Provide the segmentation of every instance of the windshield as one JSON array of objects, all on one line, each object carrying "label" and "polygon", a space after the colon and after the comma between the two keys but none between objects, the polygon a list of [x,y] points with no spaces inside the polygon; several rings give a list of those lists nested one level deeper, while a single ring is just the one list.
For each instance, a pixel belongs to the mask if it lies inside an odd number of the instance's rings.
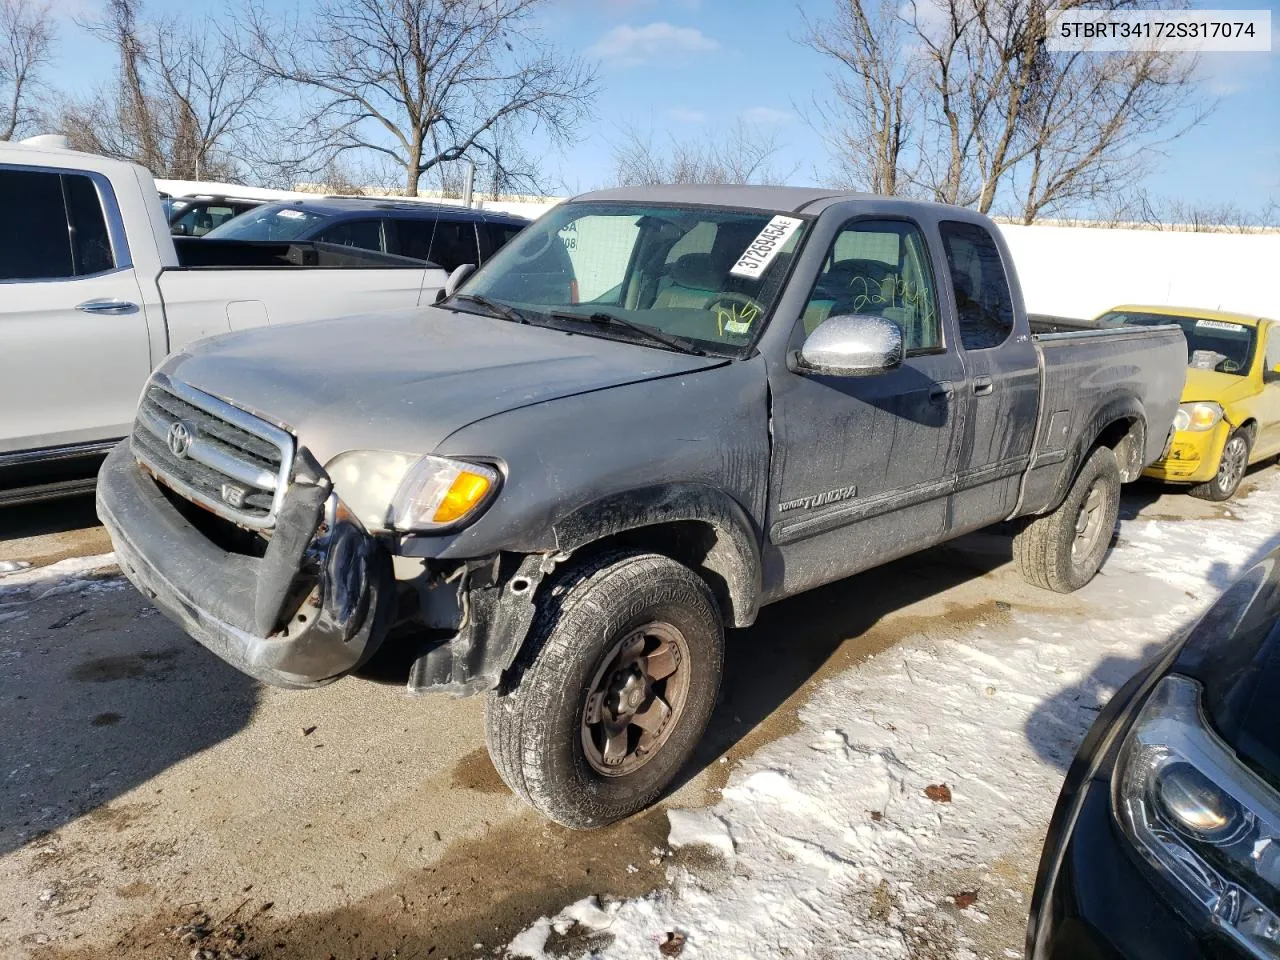
[{"label": "windshield", "polygon": [[256,208],[230,220],[204,235],[211,239],[219,239],[253,241],[292,241],[310,235],[316,224],[326,219],[325,215],[299,209],[293,206],[272,204]]},{"label": "windshield", "polygon": [[[515,237],[464,287],[464,294],[516,309],[531,319],[600,320],[601,315],[687,341],[712,352],[736,354],[753,342],[770,314],[809,223],[807,219],[759,211],[630,203],[563,203]],[[626,337],[624,323],[584,325],[584,333]]]},{"label": "windshield", "polygon": [[1188,347],[1188,362],[1191,367],[1239,375],[1246,374],[1251,364],[1256,338],[1256,328],[1249,325],[1224,321],[1138,312],[1112,311],[1099,318],[1099,326],[1106,327],[1125,325],[1152,326],[1176,324],[1182,328]]}]

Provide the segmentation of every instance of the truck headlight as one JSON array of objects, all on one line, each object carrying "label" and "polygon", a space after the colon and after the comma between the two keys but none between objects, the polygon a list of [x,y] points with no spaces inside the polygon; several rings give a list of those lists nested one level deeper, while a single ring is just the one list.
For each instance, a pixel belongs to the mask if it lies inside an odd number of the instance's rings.
[{"label": "truck headlight", "polygon": [[1202,919],[1238,943],[1253,957],[1274,958],[1280,955],[1280,796],[1247,768],[1207,725],[1200,708],[1200,684],[1173,674],[1159,682],[1125,740],[1113,780],[1113,810],[1123,832],[1155,870],[1189,897],[1193,906],[1203,911]]},{"label": "truck headlight", "polygon": [[1174,428],[1179,431],[1203,432],[1211,429],[1223,419],[1224,413],[1223,409],[1219,404],[1212,402],[1196,402],[1181,405],[1174,417]]},{"label": "truck headlight", "polygon": [[326,468],[339,497],[371,532],[441,531],[453,527],[478,514],[497,491],[501,478],[498,471],[487,465],[435,456],[420,456],[384,451],[353,451],[337,456]]}]

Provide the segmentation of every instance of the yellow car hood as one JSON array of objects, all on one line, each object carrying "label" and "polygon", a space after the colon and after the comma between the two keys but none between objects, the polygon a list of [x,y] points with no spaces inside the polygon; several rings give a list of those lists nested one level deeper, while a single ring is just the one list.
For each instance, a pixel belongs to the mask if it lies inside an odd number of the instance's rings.
[{"label": "yellow car hood", "polygon": [[1253,393],[1254,389],[1249,377],[1197,368],[1188,368],[1182,397],[1183,402],[1204,401],[1214,401],[1224,406],[1243,399]]}]

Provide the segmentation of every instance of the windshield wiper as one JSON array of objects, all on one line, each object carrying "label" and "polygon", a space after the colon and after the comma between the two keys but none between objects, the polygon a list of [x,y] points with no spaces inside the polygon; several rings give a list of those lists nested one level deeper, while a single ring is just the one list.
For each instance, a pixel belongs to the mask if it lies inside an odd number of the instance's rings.
[{"label": "windshield wiper", "polygon": [[587,315],[568,312],[553,311],[548,314],[555,319],[592,323],[597,326],[613,326],[637,333],[651,341],[681,352],[697,356],[705,356],[706,352],[694,344],[690,339],[666,333],[645,325],[636,323],[623,317],[600,311]]},{"label": "windshield wiper", "polygon": [[491,313],[508,320],[524,324],[530,323],[529,318],[518,310],[508,305],[493,301],[484,296],[473,294],[455,294],[443,303],[454,301],[473,303],[487,310]]}]

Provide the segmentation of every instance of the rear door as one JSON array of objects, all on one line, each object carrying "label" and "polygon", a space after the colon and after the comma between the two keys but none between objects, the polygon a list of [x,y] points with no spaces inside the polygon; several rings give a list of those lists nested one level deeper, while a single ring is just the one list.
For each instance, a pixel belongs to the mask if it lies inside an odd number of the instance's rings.
[{"label": "rear door", "polygon": [[838,579],[942,540],[947,529],[947,506],[953,487],[968,395],[964,368],[958,353],[947,344],[933,263],[922,227],[912,220],[880,217],[849,220],[837,230],[790,343],[797,346],[828,317],[853,314],[876,315],[895,321],[903,330],[906,359],[900,368],[876,376],[838,377],[808,375],[782,369],[771,373],[774,409],[775,452],[768,521],[770,538],[781,554],[783,590],[787,594]]},{"label": "rear door", "polygon": [[139,391],[151,369],[151,350],[142,299],[114,193],[105,176],[75,170],[0,165],[0,212],[7,226],[0,233],[0,376],[5,404],[0,411],[0,453],[73,445],[122,437],[128,433]]},{"label": "rear door", "polygon": [[948,286],[958,324],[959,344],[969,378],[969,412],[965,423],[950,524],[954,535],[973,530],[1006,518],[1016,505],[1022,475],[1028,464],[1035,429],[1039,397],[1039,361],[1027,329],[1018,322],[1020,307],[1015,308],[1013,293],[1000,245],[982,224],[944,219],[938,224],[950,279]]}]

